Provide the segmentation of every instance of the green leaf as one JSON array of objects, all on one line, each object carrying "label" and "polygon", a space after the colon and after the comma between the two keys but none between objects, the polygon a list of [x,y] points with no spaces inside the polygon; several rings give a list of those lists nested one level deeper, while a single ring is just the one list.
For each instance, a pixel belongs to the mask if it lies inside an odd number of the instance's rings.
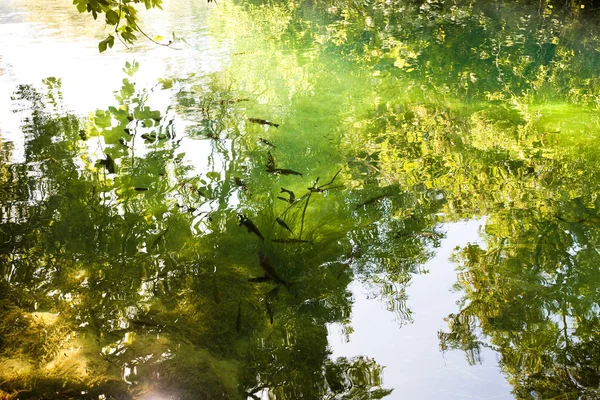
[{"label": "green leaf", "polygon": [[76,5],[77,3],[77,10],[81,13],[85,12],[87,9],[87,4],[85,0],[80,0],[75,3]]},{"label": "green leaf", "polygon": [[131,62],[133,63],[127,62],[126,61],[125,67],[123,70],[128,76],[132,76],[138,71],[139,67],[139,63],[135,61]]},{"label": "green leaf", "polygon": [[135,87],[127,78],[123,79],[123,85],[120,92],[122,98],[126,99],[132,97],[135,92]]},{"label": "green leaf", "polygon": [[117,25],[120,19],[118,13],[113,10],[109,10],[107,11],[106,12],[106,20],[108,24],[113,25]]},{"label": "green leaf", "polygon": [[99,48],[100,53],[106,51],[107,47],[107,46],[111,48],[113,47],[114,43],[114,37],[113,35],[109,35],[107,38],[100,42],[98,46]]},{"label": "green leaf", "polygon": [[211,171],[206,174],[207,177],[212,180],[216,180],[220,179],[221,175],[220,173],[215,171]]},{"label": "green leaf", "polygon": [[162,85],[162,89],[168,89],[172,88],[173,84],[173,80],[171,79],[165,79],[159,78],[158,80],[161,85]]},{"label": "green leaf", "polygon": [[106,112],[102,110],[97,110],[95,114],[95,119],[94,121],[97,126],[101,128],[107,128],[111,126],[112,124],[112,118],[110,112]]}]

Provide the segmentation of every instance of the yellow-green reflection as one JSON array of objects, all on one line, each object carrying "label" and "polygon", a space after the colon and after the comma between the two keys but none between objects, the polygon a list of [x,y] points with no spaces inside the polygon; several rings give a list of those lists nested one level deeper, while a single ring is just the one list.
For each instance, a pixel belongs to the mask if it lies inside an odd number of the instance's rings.
[{"label": "yellow-green reflection", "polygon": [[[335,322],[349,327],[352,301],[347,284],[360,279],[405,324],[412,317],[404,288],[435,251],[443,235],[436,229],[440,223],[484,217],[486,246],[471,245],[455,251],[465,300],[440,336],[442,349],[463,348],[471,362],[477,362],[480,346],[489,346],[501,354],[501,365],[519,397],[594,396],[597,385],[596,341],[598,204],[596,91],[597,31],[580,7],[560,8],[558,4],[377,2],[370,4],[281,2],[234,4],[225,2],[210,16],[215,37],[233,47],[227,70],[204,78],[169,77],[152,89],[134,86],[136,64],[129,64],[115,103],[82,121],[60,109],[60,83],[50,79],[45,90],[23,85],[14,96],[30,109],[22,129],[27,139],[24,163],[11,163],[9,144],[4,144],[2,175],[2,297],[0,337],[2,349],[1,389],[8,394],[26,390],[33,396],[130,398],[151,395],[180,398],[380,398],[388,394],[377,361],[362,357],[332,360],[328,353],[326,325]],[[173,104],[163,111],[150,106],[150,98],[162,89],[173,91]],[[192,140],[203,150],[194,154]],[[584,32],[586,41],[573,40]]]}]

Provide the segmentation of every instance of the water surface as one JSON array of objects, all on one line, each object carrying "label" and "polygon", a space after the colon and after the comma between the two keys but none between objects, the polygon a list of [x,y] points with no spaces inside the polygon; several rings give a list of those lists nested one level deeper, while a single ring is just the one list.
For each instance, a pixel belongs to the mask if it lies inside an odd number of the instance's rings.
[{"label": "water surface", "polygon": [[45,3],[8,1],[0,7],[0,31],[7,39],[0,49],[1,218],[0,251],[0,391],[19,398],[272,399],[465,398],[593,398],[598,395],[598,224],[598,63],[600,43],[593,5],[515,2],[258,2],[204,4],[173,0],[143,18],[144,30],[175,39],[176,50],[143,43],[98,54],[96,45],[108,31],[59,0]]}]

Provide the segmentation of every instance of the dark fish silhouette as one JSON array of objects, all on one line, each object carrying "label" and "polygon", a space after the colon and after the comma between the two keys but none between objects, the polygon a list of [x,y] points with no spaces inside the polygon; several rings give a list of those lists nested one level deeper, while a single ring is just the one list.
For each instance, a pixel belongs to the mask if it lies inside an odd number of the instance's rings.
[{"label": "dark fish silhouette", "polygon": [[259,264],[264,271],[266,276],[270,277],[277,283],[282,284],[288,288],[288,283],[284,280],[281,277],[275,270],[270,260],[262,251],[258,251],[258,256]]},{"label": "dark fish silhouette", "polygon": [[280,218],[276,218],[276,222],[285,229],[289,231],[290,233],[294,234],[290,227],[281,219]]},{"label": "dark fish silhouette", "polygon": [[279,291],[279,287],[275,287],[266,294],[265,299],[265,305],[267,313],[268,314],[271,325],[273,324],[274,318],[274,314],[272,308],[272,303],[278,296]]},{"label": "dark fish silhouette", "polygon": [[270,142],[263,138],[259,138],[259,142],[263,143],[264,144],[273,148],[275,148],[277,147]]},{"label": "dark fish silhouette", "polygon": [[115,163],[111,156],[107,154],[106,155],[106,159],[101,159],[96,162],[100,165],[103,165],[109,173],[115,173],[116,168]]},{"label": "dark fish silhouette", "polygon": [[276,164],[275,165],[275,160],[271,152],[269,150],[268,154],[268,158],[266,171],[269,172],[276,174],[287,175],[297,175],[302,176],[302,173],[297,172],[290,169],[275,168]]},{"label": "dark fish silhouette", "polygon": [[240,220],[239,224],[244,226],[247,228],[248,232],[251,232],[257,235],[260,239],[264,241],[265,240],[263,236],[259,230],[256,226],[250,219],[245,216],[241,214],[237,214]]},{"label": "dark fish silhouette", "polygon": [[270,171],[267,171],[279,175],[294,175],[303,176],[303,174],[299,172],[291,170],[292,169],[283,169],[277,168]]},{"label": "dark fish silhouette", "polygon": [[267,276],[263,276],[261,277],[249,278],[248,281],[249,282],[261,283],[270,281],[274,280],[271,277]]},{"label": "dark fish silhouette", "polygon": [[293,191],[286,189],[282,187],[281,188],[281,192],[279,193],[288,193],[289,195],[289,201],[290,203],[294,203],[295,201],[295,195]]},{"label": "dark fish silhouette", "polygon": [[275,161],[273,156],[271,152],[268,153],[267,170],[269,172],[273,172],[275,169]]},{"label": "dark fish silhouette", "polygon": [[290,244],[309,243],[310,243],[310,241],[301,239],[290,238],[288,239],[272,239],[272,242],[277,243]]},{"label": "dark fish silhouette", "polygon": [[265,298],[265,306],[267,314],[269,317],[270,324],[272,325],[274,321],[274,314],[272,309],[271,300],[267,298]]},{"label": "dark fish silhouette", "polygon": [[273,126],[277,128],[279,127],[279,124],[274,123],[263,119],[255,118],[248,118],[248,121],[254,123],[258,124],[265,125]]}]

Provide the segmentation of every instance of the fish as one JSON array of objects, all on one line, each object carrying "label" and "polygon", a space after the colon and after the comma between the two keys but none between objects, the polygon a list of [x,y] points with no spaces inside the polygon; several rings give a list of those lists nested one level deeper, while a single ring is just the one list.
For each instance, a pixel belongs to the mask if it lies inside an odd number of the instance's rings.
[{"label": "fish", "polygon": [[268,155],[267,168],[267,172],[273,172],[275,169],[275,161],[273,156],[271,152],[269,152]]},{"label": "fish", "polygon": [[271,277],[267,276],[263,276],[261,277],[249,278],[248,281],[249,282],[261,283],[266,282],[273,280]]},{"label": "fish", "polygon": [[306,243],[310,243],[310,241],[301,239],[290,238],[288,239],[272,239],[272,242],[276,243],[291,244]]},{"label": "fish", "polygon": [[276,168],[275,160],[271,152],[269,150],[268,155],[268,159],[266,167],[266,171],[269,172],[279,175],[279,174],[284,175],[297,175],[302,176],[302,173],[288,169]]},{"label": "fish", "polygon": [[273,324],[274,320],[274,315],[272,307],[272,301],[276,299],[278,296],[279,291],[279,287],[275,287],[266,294],[265,299],[265,305],[267,313],[268,314],[271,325]]},{"label": "fish", "polygon": [[260,142],[266,145],[272,147],[270,148],[275,148],[277,147],[270,142],[263,138],[259,138],[259,142]]},{"label": "fish", "polygon": [[270,260],[266,254],[259,250],[258,255],[259,264],[264,271],[266,276],[270,277],[277,283],[282,284],[288,288],[289,285],[275,270]]},{"label": "fish", "polygon": [[277,124],[263,119],[255,118],[248,118],[248,121],[254,123],[264,125],[273,126],[277,128],[278,128],[280,124]]},{"label": "fish", "polygon": [[271,300],[267,298],[265,298],[265,306],[267,314],[269,317],[270,324],[272,325],[274,321],[274,314],[272,309]]},{"label": "fish", "polygon": [[289,169],[285,169],[278,168],[268,171],[278,175],[294,175],[303,176],[303,174],[299,172]]},{"label": "fish", "polygon": [[289,231],[290,233],[294,234],[290,227],[281,219],[280,218],[276,218],[276,222],[285,229]]},{"label": "fish", "polygon": [[115,173],[116,168],[115,163],[111,156],[107,154],[106,155],[106,159],[101,159],[96,162],[100,165],[101,165],[105,166],[106,170],[110,173]]},{"label": "fish", "polygon": [[242,226],[242,225],[246,227],[249,233],[250,232],[256,234],[260,239],[264,241],[265,240],[263,236],[259,230],[256,226],[250,219],[245,216],[241,214],[238,214],[238,219],[239,217],[240,221],[239,225]]},{"label": "fish", "polygon": [[293,191],[286,189],[282,187],[280,193],[288,193],[289,195],[289,201],[290,203],[294,203],[295,201],[295,195]]}]

